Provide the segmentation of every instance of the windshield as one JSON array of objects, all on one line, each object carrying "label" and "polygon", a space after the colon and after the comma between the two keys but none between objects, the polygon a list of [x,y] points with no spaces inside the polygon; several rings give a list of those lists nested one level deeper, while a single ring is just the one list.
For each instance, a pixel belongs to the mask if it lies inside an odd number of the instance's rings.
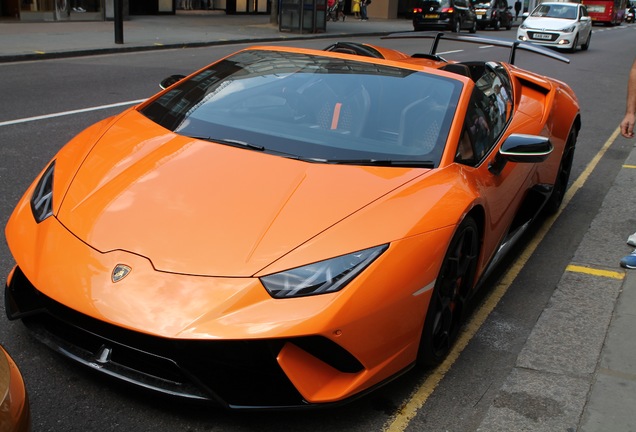
[{"label": "windshield", "polygon": [[532,17],[546,17],[550,18],[573,19],[577,19],[577,7],[573,5],[559,4],[561,5],[549,4],[542,4],[537,7],[531,14]]},{"label": "windshield", "polygon": [[317,162],[347,163],[420,162],[424,166],[438,165],[444,147],[462,86],[460,81],[399,68],[313,55],[263,50],[249,50],[237,54],[214,65],[180,84],[141,110],[144,115],[166,128],[180,134],[284,156]]}]

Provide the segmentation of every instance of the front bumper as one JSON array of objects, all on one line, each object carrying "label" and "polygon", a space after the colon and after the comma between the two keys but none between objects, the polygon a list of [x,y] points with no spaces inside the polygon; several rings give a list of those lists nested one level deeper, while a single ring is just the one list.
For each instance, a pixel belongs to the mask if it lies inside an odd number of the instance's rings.
[{"label": "front bumper", "polygon": [[563,49],[571,49],[575,38],[575,33],[566,33],[551,31],[542,31],[530,29],[527,30],[519,29],[517,38],[522,41],[529,42],[540,45]]},{"label": "front bumper", "polygon": [[167,395],[185,398],[193,401],[208,402],[234,409],[249,408],[258,409],[306,407],[310,406],[287,377],[276,359],[284,353],[299,350],[322,361],[344,374],[355,374],[364,369],[358,361],[330,340],[317,336],[283,339],[251,340],[180,340],[163,338],[132,331],[103,322],[72,310],[40,293],[16,266],[9,279],[5,291],[5,305],[9,319],[22,319],[37,339],[64,356],[89,368],[143,388]]}]

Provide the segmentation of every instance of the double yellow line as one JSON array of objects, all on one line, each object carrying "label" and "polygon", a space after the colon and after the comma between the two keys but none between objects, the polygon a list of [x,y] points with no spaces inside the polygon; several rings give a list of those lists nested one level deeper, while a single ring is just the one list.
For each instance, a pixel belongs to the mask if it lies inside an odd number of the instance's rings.
[{"label": "double yellow line", "polygon": [[[453,348],[442,364],[432,371],[413,393],[402,408],[387,423],[383,428],[384,432],[403,432],[455,362],[467,345],[484,323],[535,251],[540,243],[547,234],[563,210],[569,203],[575,194],[581,189],[604,155],[614,142],[620,133],[620,128],[617,128],[565,194],[561,207],[555,214],[548,218],[520,255],[506,272],[480,308],[473,315],[458,338]],[[569,265],[565,270],[621,279],[624,277],[624,273],[592,268],[576,265]]]}]

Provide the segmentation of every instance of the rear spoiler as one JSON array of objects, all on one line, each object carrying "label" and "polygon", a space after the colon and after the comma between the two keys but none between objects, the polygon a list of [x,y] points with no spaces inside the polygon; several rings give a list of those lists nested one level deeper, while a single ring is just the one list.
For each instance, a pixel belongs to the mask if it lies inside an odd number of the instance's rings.
[{"label": "rear spoiler", "polygon": [[440,39],[472,43],[485,44],[501,47],[505,47],[510,49],[509,64],[514,64],[516,51],[520,49],[532,52],[570,64],[570,59],[555,52],[552,49],[526,42],[495,38],[470,35],[462,35],[450,33],[436,32],[405,32],[403,33],[395,33],[382,37],[382,39],[401,39],[405,38],[424,39],[434,39],[431,49],[428,55],[443,61],[443,59],[436,54]]}]

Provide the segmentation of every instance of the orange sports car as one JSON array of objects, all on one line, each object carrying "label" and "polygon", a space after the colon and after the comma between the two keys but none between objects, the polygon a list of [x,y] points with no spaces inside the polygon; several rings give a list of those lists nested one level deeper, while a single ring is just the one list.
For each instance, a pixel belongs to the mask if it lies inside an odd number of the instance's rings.
[{"label": "orange sports car", "polygon": [[[63,147],[25,193],[7,224],[6,237],[16,265],[8,277],[5,299],[9,318],[23,320],[38,338],[63,355],[95,370],[154,391],[233,408],[287,408],[336,404],[360,396],[416,365],[436,365],[449,352],[476,288],[540,211],[557,211],[566,188],[581,120],[576,96],[565,83],[513,66],[514,53],[521,49],[568,61],[553,51],[529,44],[458,35],[416,34],[435,38],[429,53],[411,55],[377,46],[343,41],[321,50],[260,46],[241,50],[188,76],[169,79],[164,90],[140,104],[88,128]],[[435,52],[441,37],[510,47],[511,62],[448,62]]]}]

